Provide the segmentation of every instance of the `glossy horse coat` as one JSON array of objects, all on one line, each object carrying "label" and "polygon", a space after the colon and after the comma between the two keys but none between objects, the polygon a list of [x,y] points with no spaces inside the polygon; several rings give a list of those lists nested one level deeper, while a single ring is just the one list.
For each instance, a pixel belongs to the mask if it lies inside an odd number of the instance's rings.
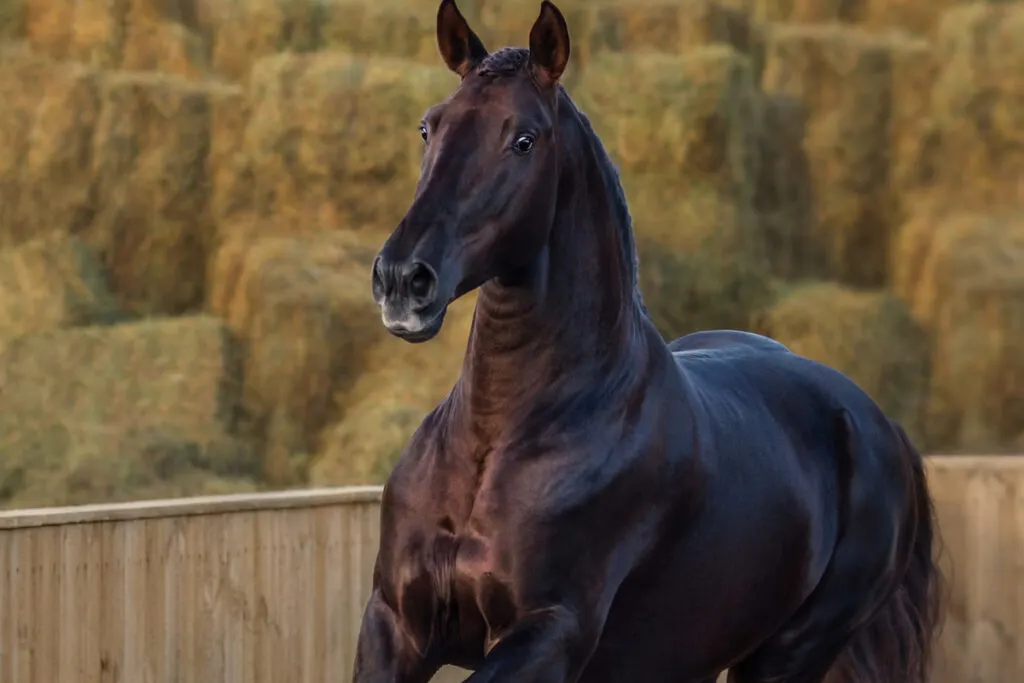
[{"label": "glossy horse coat", "polygon": [[479,296],[461,375],[446,399],[422,421],[384,487],[380,549],[356,651],[355,683],[424,683],[445,663],[471,669],[470,683],[705,683],[728,667],[735,683],[814,683],[824,680],[872,683],[924,683],[937,619],[939,577],[933,558],[933,512],[920,457],[899,427],[847,377],[761,336],[733,331],[709,331],[665,343],[647,316],[639,291],[631,220],[617,174],[591,125],[558,83],[570,56],[569,33],[560,11],[545,1],[529,36],[529,48],[488,53],[451,0],[443,0],[437,15],[440,56],[462,81],[449,98],[426,111],[420,129],[425,145],[421,176],[411,206],[374,261],[372,290],[388,330],[409,342],[426,342],[439,332],[449,302],[478,287]]}]

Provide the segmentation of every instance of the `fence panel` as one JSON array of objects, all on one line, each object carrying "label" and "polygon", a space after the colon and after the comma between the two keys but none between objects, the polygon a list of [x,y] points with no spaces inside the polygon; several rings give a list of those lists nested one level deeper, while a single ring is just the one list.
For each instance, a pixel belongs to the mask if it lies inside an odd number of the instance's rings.
[{"label": "fence panel", "polygon": [[944,549],[943,570],[949,583],[949,593],[939,655],[935,668],[934,683],[1019,683],[1024,680],[1024,456],[938,456],[929,459],[929,484],[936,503]]},{"label": "fence panel", "polygon": [[[361,487],[0,513],[0,683],[322,683],[350,681],[355,639],[369,587],[378,539],[379,487]],[[1019,683],[1024,680],[1024,457],[936,457],[929,460],[929,473],[947,553],[943,563],[952,588],[934,683]],[[466,672],[448,668],[439,678],[448,683],[462,679]]]}]

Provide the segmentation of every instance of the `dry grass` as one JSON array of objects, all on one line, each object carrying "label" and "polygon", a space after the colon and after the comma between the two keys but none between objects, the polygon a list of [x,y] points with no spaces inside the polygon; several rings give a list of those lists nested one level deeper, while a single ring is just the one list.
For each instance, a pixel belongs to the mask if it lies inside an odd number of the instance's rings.
[{"label": "dry grass", "polygon": [[422,419],[448,394],[459,374],[469,334],[476,295],[470,294],[451,305],[443,328],[437,338],[426,344],[415,345],[387,336],[366,352],[362,372],[351,387],[339,394],[336,399],[343,412],[339,421],[323,433],[321,450],[311,468],[311,483],[315,485],[344,485],[383,482]]},{"label": "dry grass", "polygon": [[722,45],[699,48],[681,56],[649,53],[597,55],[575,95],[615,161],[626,169],[623,180],[641,250],[641,283],[649,309],[662,333],[671,337],[705,326],[741,326],[760,303],[768,271],[764,240],[754,210],[755,190],[760,175],[761,101],[748,60],[732,48]]},{"label": "dry grass", "polygon": [[333,396],[354,380],[361,369],[361,357],[367,345],[378,340],[385,334],[369,292],[369,270],[379,244],[362,242],[349,232],[323,233],[301,239],[289,236],[260,235],[247,225],[225,239],[212,266],[208,308],[224,318],[245,343],[243,402],[247,419],[242,431],[262,446],[264,477],[273,484],[286,484],[302,477],[310,454],[315,452],[318,433],[338,413]]},{"label": "dry grass", "polygon": [[893,67],[892,105],[889,142],[890,168],[889,184],[893,202],[893,221],[897,226],[907,220],[913,209],[915,190],[927,181],[928,170],[919,162],[929,154],[930,141],[926,132],[930,124],[931,98],[938,71],[938,63],[934,46],[928,40],[897,38],[891,39]]},{"label": "dry grass", "polygon": [[0,42],[15,39],[22,37],[25,31],[26,9],[25,3],[21,0],[4,0],[0,5]]},{"label": "dry grass", "polygon": [[914,321],[903,302],[887,293],[856,291],[834,283],[815,283],[795,287],[784,295],[755,325],[755,330],[787,345],[793,352],[826,364],[846,374],[878,402],[890,417],[899,420],[916,442],[922,437],[921,417],[928,388],[929,364],[927,337]]},{"label": "dry grass", "polygon": [[61,233],[52,233],[25,243],[16,248],[0,252],[0,341],[38,332],[114,321],[121,316],[98,262],[81,241]]},{"label": "dry grass", "polygon": [[236,417],[239,395],[239,348],[224,323],[212,317],[194,316],[171,319],[155,319],[106,327],[87,327],[36,333],[11,340],[0,353],[0,414],[30,421],[50,414],[74,422],[124,425],[136,428],[166,427],[194,433],[229,432]]},{"label": "dry grass", "polygon": [[240,349],[224,323],[212,317],[199,316],[147,321],[103,327],[87,327],[26,334],[8,342],[0,351],[0,504],[13,506],[70,504],[157,495],[194,495],[210,490],[252,488],[256,464],[247,444],[232,436],[240,402]]},{"label": "dry grass", "polygon": [[806,105],[799,99],[783,94],[765,95],[763,129],[759,142],[761,162],[754,200],[770,268],[775,276],[791,279],[826,275],[825,260],[811,232],[813,224],[813,185],[807,152],[804,148],[808,114]]},{"label": "dry grass", "polygon": [[752,200],[759,166],[757,143],[761,122],[760,100],[748,59],[728,46],[711,46],[694,50],[683,56],[648,53],[598,55],[574,97],[589,118],[615,161],[628,171],[677,175],[681,186],[702,182],[749,204]]},{"label": "dry grass", "polygon": [[53,71],[52,65],[45,59],[34,54],[24,45],[0,45],[0,101],[4,102],[0,110],[0,247],[15,244],[33,234],[24,224],[23,193],[22,174],[28,157],[30,136],[34,123],[36,109],[42,97],[45,85]]},{"label": "dry grass", "polygon": [[187,434],[171,429],[154,428],[144,429],[44,418],[7,424],[5,417],[0,417],[0,507],[17,508],[71,505],[255,491],[257,486],[253,470],[253,456],[243,442],[225,435]]},{"label": "dry grass", "polygon": [[785,22],[799,24],[812,24],[854,21],[860,14],[865,0],[723,0],[730,6],[747,12],[753,20],[764,22]]},{"label": "dry grass", "polygon": [[383,55],[402,58],[432,66],[439,66],[443,64],[438,52],[435,28],[437,6],[428,4],[421,7],[412,7],[404,0],[378,0],[372,3],[361,0],[336,0],[329,3],[327,19],[321,31],[323,44],[335,50],[343,50],[362,55]]},{"label": "dry grass", "polygon": [[[716,0],[573,0],[558,4],[569,24],[572,37],[572,56],[564,80],[571,89],[583,73],[592,67],[601,70],[591,62],[595,56],[604,53],[652,52],[670,54],[683,54],[697,47],[720,44],[729,45],[750,58],[755,74],[759,74],[762,61],[762,40],[757,26],[749,21],[745,13]],[[469,11],[470,21],[490,50],[506,45],[527,46],[530,29],[538,14],[538,3],[524,0],[485,0]]]},{"label": "dry grass", "polygon": [[210,163],[212,112],[220,100],[233,97],[232,89],[217,85],[204,85],[160,74],[127,72],[108,75],[102,83],[102,107],[94,138],[92,165],[97,211],[87,234],[89,243],[97,250],[110,273],[115,292],[127,308],[142,313],[180,313],[196,309],[203,299],[205,265],[214,241],[214,225],[210,207],[212,193]]},{"label": "dry grass", "polygon": [[894,290],[907,301],[915,316],[933,336],[935,349],[933,388],[928,407],[929,440],[941,449],[989,450],[1011,442],[1024,433],[1024,225],[1024,217],[1019,208],[978,213],[942,210],[922,211],[902,229],[896,246]]},{"label": "dry grass", "polygon": [[801,99],[808,107],[809,118],[804,144],[814,181],[813,206],[813,235],[827,259],[829,273],[842,281],[863,287],[884,285],[891,229],[888,187],[889,155],[889,130],[892,95],[892,62],[889,42],[854,29],[835,26],[777,26],[768,32],[764,86],[767,93]]},{"label": "dry grass", "polygon": [[122,70],[147,71],[157,71],[196,80],[204,78],[210,73],[212,68],[208,55],[208,46],[200,34],[179,23],[141,16],[129,16],[126,25],[123,49],[119,66]]},{"label": "dry grass", "polygon": [[931,96],[930,117],[924,124],[915,174],[925,192],[955,192],[960,200],[979,207],[999,202],[1024,202],[1024,156],[1019,152],[1024,136],[1024,6],[1013,4],[1000,5],[972,4],[946,13],[939,27],[935,50],[939,72]]},{"label": "dry grass", "polygon": [[317,49],[321,45],[320,30],[326,19],[328,3],[309,0],[216,0],[200,5],[199,21],[205,33],[211,37],[212,63],[217,73],[229,78],[241,81],[245,79],[253,65],[261,58],[283,52],[301,53]]},{"label": "dry grass", "polygon": [[120,63],[125,39],[127,0],[27,0],[25,25],[27,38],[32,48],[41,54],[60,60],[72,60],[96,67],[107,68],[116,68]]},{"label": "dry grass", "polygon": [[670,339],[699,329],[748,327],[751,315],[767,304],[770,298],[769,268],[765,250],[765,242],[750,208],[706,185],[684,186],[675,177],[626,175],[624,181],[636,230],[640,255],[640,284],[650,315],[662,334]]},{"label": "dry grass", "polygon": [[248,94],[249,119],[240,149],[223,189],[218,189],[217,206],[226,208],[224,220],[239,215],[280,220],[290,224],[317,223],[325,230],[338,227],[392,226],[400,219],[412,195],[419,173],[423,147],[415,128],[425,109],[443,100],[455,87],[459,79],[444,67],[427,67],[403,60],[387,58],[364,59],[347,53],[324,52],[300,56],[282,54],[259,61],[253,71]]},{"label": "dry grass", "polygon": [[211,144],[213,126],[230,127],[216,115],[240,97],[238,89],[214,84],[201,84],[156,73],[105,72],[73,63],[52,62],[19,49],[7,49],[0,58],[0,93],[6,97],[0,121],[5,153],[0,156],[0,245],[14,246],[34,236],[55,230],[80,235],[98,254],[124,307],[138,313],[180,313],[192,310],[202,301],[205,265],[214,233],[210,202],[212,194],[211,163],[225,164],[228,152]]}]

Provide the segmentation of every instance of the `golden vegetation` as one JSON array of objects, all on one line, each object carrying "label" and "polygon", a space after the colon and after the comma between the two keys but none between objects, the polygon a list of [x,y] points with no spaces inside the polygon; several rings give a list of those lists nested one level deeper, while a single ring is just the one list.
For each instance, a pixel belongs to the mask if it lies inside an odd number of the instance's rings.
[{"label": "golden vegetation", "polygon": [[[369,295],[369,262],[410,201],[419,171],[418,117],[458,83],[437,57],[433,26],[436,0],[15,0],[0,3],[0,376],[0,505],[38,505],[314,484],[380,482],[423,416],[448,392],[460,369],[474,297],[455,303],[441,337],[428,345],[409,345],[385,335]],[[621,168],[641,253],[641,285],[653,318],[667,337],[716,326],[759,330],[852,376],[930,451],[1009,450],[1024,448],[1024,10],[1020,3],[769,0],[562,0],[575,42],[566,83]],[[460,5],[489,47],[524,43],[537,9],[535,0],[461,0]]]}]

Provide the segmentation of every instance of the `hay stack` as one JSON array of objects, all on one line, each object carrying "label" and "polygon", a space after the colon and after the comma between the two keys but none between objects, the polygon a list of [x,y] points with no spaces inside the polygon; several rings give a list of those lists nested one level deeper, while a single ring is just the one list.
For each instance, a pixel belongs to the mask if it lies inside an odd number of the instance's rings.
[{"label": "hay stack", "polygon": [[834,283],[815,283],[792,288],[755,324],[755,330],[787,345],[793,352],[826,364],[846,374],[878,402],[891,418],[898,419],[915,441],[921,438],[921,417],[928,385],[928,348],[926,335],[915,323],[903,302],[887,293],[855,291]]},{"label": "hay stack", "polygon": [[[604,0],[600,1],[572,1],[559,4],[572,32],[572,58],[563,80],[572,90],[583,72],[590,68],[593,57],[604,52],[654,52],[681,54],[697,47],[724,43],[749,57],[756,75],[760,73],[762,44],[758,28],[748,20],[746,13],[717,0]],[[527,46],[529,33],[538,11],[536,1],[483,0],[478,7],[479,23],[470,20],[490,49],[506,45]]]},{"label": "hay stack", "polygon": [[444,64],[438,52],[435,28],[437,6],[428,4],[420,7],[410,7],[408,2],[400,0],[378,0],[372,3],[361,0],[337,0],[329,4],[327,21],[321,30],[323,43],[332,49],[343,50],[362,55],[376,55],[403,58],[433,66]]},{"label": "hay stack", "polygon": [[316,0],[216,0],[198,4],[198,22],[211,47],[212,68],[221,76],[242,82],[248,78],[251,69],[259,59],[281,52],[301,53],[313,51],[322,46],[321,32],[329,17],[329,3]]},{"label": "hay stack", "polygon": [[48,415],[75,422],[128,426],[139,429],[166,428],[194,434],[231,433],[239,401],[239,348],[224,323],[212,317],[196,316],[171,319],[156,319],[107,327],[89,327],[35,333],[10,341],[0,353],[0,414],[29,422]]},{"label": "hay stack", "polygon": [[763,40],[758,27],[750,21],[746,13],[715,0],[617,0],[613,2],[586,5],[592,17],[581,28],[585,31],[579,55],[585,60],[588,54],[597,54],[605,51],[622,52],[658,52],[682,54],[699,47],[720,44],[731,46],[749,59],[755,80],[759,80],[763,62]]},{"label": "hay stack", "polygon": [[880,286],[886,281],[892,210],[889,201],[889,130],[892,95],[892,54],[888,41],[851,28],[832,26],[776,26],[768,33],[764,79],[765,92],[775,95],[785,95],[805,101],[810,115],[804,145],[814,180],[814,231],[835,278],[859,286]]},{"label": "hay stack", "polygon": [[46,68],[40,83],[41,87],[25,142],[27,149],[20,168],[18,205],[19,225],[16,230],[19,237],[35,236],[53,229],[76,233],[85,230],[91,222],[97,208],[91,164],[93,138],[100,113],[101,75],[97,70],[79,65],[55,63]]},{"label": "hay stack", "polygon": [[[278,55],[261,60],[253,69],[248,98],[249,116],[240,153],[233,168],[233,178],[218,190],[217,206],[231,209],[219,218],[224,222],[239,214],[284,221],[289,224],[318,223],[323,228],[394,225],[401,217],[410,200],[419,175],[422,146],[416,127],[425,109],[443,100],[457,84],[459,79],[444,67],[428,67],[403,60],[384,58],[367,59],[344,53],[324,52],[311,55]],[[325,216],[335,221],[324,225]]]},{"label": "hay stack", "polygon": [[1018,150],[1024,131],[1024,39],[1024,6],[1013,4],[1002,5],[972,4],[947,12],[939,27],[935,53],[939,61],[939,74],[931,96],[931,116],[922,134],[921,153],[916,174],[921,178],[924,192],[957,193],[961,200],[980,207],[999,202],[1021,202],[1024,196],[1024,157]]},{"label": "hay stack", "polygon": [[837,22],[855,22],[863,13],[863,8],[866,0],[723,0],[728,6],[746,11],[752,19],[761,22],[782,22],[800,24],[815,24]]},{"label": "hay stack", "polygon": [[982,214],[944,211],[924,212],[902,228],[895,252],[895,289],[934,338],[933,388],[928,407],[929,440],[941,449],[989,450],[1008,446],[1024,432],[1024,264],[1024,214],[1018,208]]},{"label": "hay stack", "polygon": [[0,251],[0,339],[9,339],[32,333],[71,327],[112,322],[119,317],[118,308],[107,286],[104,274],[95,258],[79,239],[60,233],[52,233],[27,242],[12,250]]},{"label": "hay stack", "polygon": [[766,253],[772,273],[778,277],[792,279],[827,275],[824,256],[812,235],[813,217],[813,198],[810,166],[804,146],[808,116],[807,107],[801,100],[784,94],[772,94],[764,97],[764,121],[759,143],[761,161],[754,200],[765,242]]},{"label": "hay stack", "polygon": [[41,54],[60,60],[72,60],[100,68],[115,68],[119,65],[125,40],[126,14],[129,3],[125,0],[26,0],[25,28],[28,41],[32,48]]},{"label": "hay stack", "polygon": [[210,310],[224,317],[246,344],[243,397],[247,421],[243,431],[263,445],[264,474],[270,483],[287,484],[303,471],[321,429],[337,414],[333,396],[357,376],[364,348],[385,335],[369,290],[370,265],[379,245],[362,243],[350,233],[324,233],[303,239],[255,234],[249,228],[228,236],[219,250],[211,272]]},{"label": "hay stack", "polygon": [[22,45],[0,45],[0,101],[4,102],[0,110],[0,247],[17,243],[30,233],[22,229],[21,203],[22,191],[21,175],[28,152],[28,142],[33,123],[35,110],[41,97],[51,66],[47,60],[36,55]]},{"label": "hay stack", "polygon": [[892,51],[892,107],[890,127],[890,190],[892,194],[893,224],[899,225],[908,220],[912,212],[918,190],[929,183],[928,156],[933,153],[931,140],[928,131],[931,124],[931,97],[938,73],[938,60],[934,45],[928,41],[897,36],[890,39]]},{"label": "hay stack", "polygon": [[117,294],[126,307],[141,313],[180,313],[194,309],[203,299],[205,264],[215,236],[210,208],[211,188],[209,162],[212,113],[220,101],[236,96],[231,90],[218,85],[197,84],[179,78],[152,73],[119,73],[107,75],[102,85],[102,107],[95,134],[93,166],[97,212],[87,236],[89,243],[99,252]]},{"label": "hay stack", "polygon": [[700,329],[721,328],[748,328],[751,316],[770,301],[769,271],[764,241],[748,208],[707,186],[687,187],[685,182],[672,178],[628,175],[624,182],[638,236],[640,286],[651,318],[665,337],[671,339]]},{"label": "hay stack", "polygon": [[683,56],[648,53],[598,55],[588,76],[584,77],[574,98],[591,121],[615,161],[628,171],[679,176],[681,186],[701,182],[749,204],[752,200],[759,164],[757,145],[761,122],[760,99],[748,59],[728,46],[711,46],[691,51]]},{"label": "hay stack", "polygon": [[252,457],[244,443],[224,435],[184,434],[174,430],[157,428],[145,429],[65,420],[58,417],[14,422],[0,416],[0,507],[16,508],[69,505],[253,491],[257,486],[252,471]]},{"label": "hay stack", "polygon": [[0,42],[7,41],[23,37],[25,30],[26,9],[25,4],[22,0],[5,0],[0,6]]},{"label": "hay stack", "polygon": [[703,325],[732,326],[758,307],[756,292],[764,292],[767,270],[764,237],[760,232],[753,204],[760,168],[761,100],[747,59],[727,45],[700,48],[682,56],[647,53],[598,55],[582,81],[575,99],[590,118],[612,157],[626,169],[622,177],[641,251],[640,282],[649,308],[663,334],[673,337]]},{"label": "hay stack", "polygon": [[210,72],[211,66],[207,55],[208,46],[200,34],[177,22],[150,18],[142,14],[136,15],[132,14],[127,17],[123,49],[119,66],[122,70],[155,71],[172,74],[191,79],[201,79]]},{"label": "hay stack", "polygon": [[[897,3],[890,0],[860,0],[862,7],[857,20],[866,28],[876,31],[892,31],[896,28],[914,35],[932,37],[944,13],[953,8],[967,4],[962,0],[903,0]],[[1000,2],[1004,0],[968,0],[968,2],[982,4],[992,2]]]},{"label": "hay stack", "polygon": [[415,345],[390,337],[385,337],[366,353],[361,374],[350,388],[339,393],[336,400],[342,411],[340,420],[323,431],[320,451],[309,475],[313,485],[340,485],[382,483],[423,418],[448,394],[459,375],[469,334],[476,295],[472,293],[450,305],[444,326],[436,339],[426,344]]}]

